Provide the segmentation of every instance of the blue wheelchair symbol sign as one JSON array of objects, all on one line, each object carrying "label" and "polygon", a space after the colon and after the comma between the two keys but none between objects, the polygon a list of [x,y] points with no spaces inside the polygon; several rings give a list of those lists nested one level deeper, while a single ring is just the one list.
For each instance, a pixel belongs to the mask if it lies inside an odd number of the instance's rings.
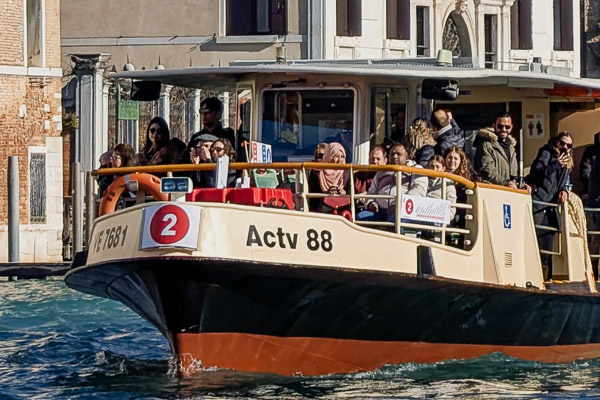
[{"label": "blue wheelchair symbol sign", "polygon": [[505,204],[503,204],[503,218],[504,228],[507,229],[511,229],[511,205]]}]

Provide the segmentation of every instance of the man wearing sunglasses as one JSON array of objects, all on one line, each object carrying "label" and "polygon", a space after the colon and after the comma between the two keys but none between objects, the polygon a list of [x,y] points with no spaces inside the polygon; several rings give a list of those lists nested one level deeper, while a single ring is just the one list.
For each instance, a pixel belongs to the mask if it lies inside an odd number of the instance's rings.
[{"label": "man wearing sunglasses", "polygon": [[[532,187],[532,199],[548,203],[561,204],[568,200],[568,186],[570,182],[570,172],[573,166],[571,152],[573,145],[573,140],[570,132],[560,132],[539,150],[536,158],[531,165],[530,173],[526,178],[526,182]],[[533,212],[536,225],[549,226],[560,230],[560,217],[557,207],[533,203]],[[538,242],[540,250],[552,250],[554,239],[555,231],[539,229],[537,233]],[[547,280],[552,278],[552,256],[545,254],[541,254],[544,276]]]},{"label": "man wearing sunglasses", "polygon": [[215,136],[218,138],[224,138],[229,140],[233,145],[235,142],[235,136],[234,131],[230,128],[225,128],[222,126],[221,119],[223,111],[223,103],[216,97],[205,98],[201,103],[200,111],[199,110],[203,127],[201,131],[194,133],[190,139],[190,143],[202,134],[210,134]]},{"label": "man wearing sunglasses", "polygon": [[474,159],[474,167],[484,181],[490,183],[501,185],[507,185],[513,188],[517,188],[516,180],[518,171],[516,152],[515,148],[516,140],[510,134],[513,128],[511,113],[505,112],[497,115],[495,122],[493,127],[480,129],[474,143],[477,148]]}]

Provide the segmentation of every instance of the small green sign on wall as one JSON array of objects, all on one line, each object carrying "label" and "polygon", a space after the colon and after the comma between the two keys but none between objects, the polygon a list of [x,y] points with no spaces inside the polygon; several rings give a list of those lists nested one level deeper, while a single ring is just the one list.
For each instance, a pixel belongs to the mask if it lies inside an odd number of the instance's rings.
[{"label": "small green sign on wall", "polygon": [[118,111],[118,120],[139,120],[139,102],[131,100],[122,100],[117,104],[119,104]]}]

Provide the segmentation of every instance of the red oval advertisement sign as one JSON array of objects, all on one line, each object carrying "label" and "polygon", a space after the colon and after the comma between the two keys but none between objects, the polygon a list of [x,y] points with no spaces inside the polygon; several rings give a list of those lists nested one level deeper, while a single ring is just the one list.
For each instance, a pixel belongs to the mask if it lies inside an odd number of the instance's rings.
[{"label": "red oval advertisement sign", "polygon": [[190,222],[187,213],[179,207],[174,205],[165,205],[156,211],[152,218],[150,225],[150,234],[152,239],[158,244],[167,245],[175,243],[179,241],[185,237],[189,230]]},{"label": "red oval advertisement sign", "polygon": [[406,213],[410,215],[413,212],[414,208],[414,204],[412,200],[410,199],[406,202],[405,207],[405,209]]}]

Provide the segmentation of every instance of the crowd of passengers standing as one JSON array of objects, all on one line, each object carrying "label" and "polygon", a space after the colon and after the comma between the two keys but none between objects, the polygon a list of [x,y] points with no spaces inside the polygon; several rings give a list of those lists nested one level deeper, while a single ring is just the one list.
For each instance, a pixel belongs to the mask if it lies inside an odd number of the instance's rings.
[{"label": "crowd of passengers standing", "polygon": [[[516,140],[512,135],[513,123],[511,114],[507,112],[498,114],[492,124],[479,130],[473,143],[475,150],[472,160],[466,155],[464,134],[449,110],[439,109],[432,112],[430,119],[416,118],[406,130],[397,123],[404,118],[396,118],[397,124],[391,127],[394,135],[370,150],[369,163],[375,165],[404,165],[451,173],[472,181],[479,181],[528,190],[534,199],[545,203],[560,204],[568,200],[571,173],[573,166],[571,151],[573,146],[572,136],[567,132],[560,132],[549,140],[539,151],[527,177],[519,177]],[[148,124],[144,146],[137,155],[129,144],[122,143],[100,157],[101,168],[144,165],[187,164],[214,163],[220,156],[227,155],[232,162],[245,153],[235,150],[235,134],[231,128],[224,128],[221,123],[223,105],[217,97],[202,100],[200,111],[203,128],[192,135],[187,144],[176,138],[171,138],[167,122],[162,117],[155,117]],[[446,180],[444,191],[441,179],[403,172],[401,194],[444,198],[452,203],[468,201],[466,188]],[[600,133],[596,133],[594,145],[587,149],[582,161],[580,177],[584,187],[584,196],[590,207],[600,207]],[[309,192],[336,195],[348,194],[350,177],[348,171],[332,169],[310,171],[308,179]],[[356,194],[396,196],[394,173],[383,171],[376,172],[361,171],[352,176]],[[395,217],[395,199],[371,199],[367,197],[356,200],[356,219],[366,221],[393,221]],[[344,164],[350,159],[349,149],[343,135],[328,142],[316,145],[314,161]],[[561,229],[556,206],[533,204],[535,223]],[[214,171],[179,173],[190,177],[195,187],[215,187]],[[555,231],[538,231],[538,241],[541,249],[552,249]],[[452,226],[465,227],[465,210],[452,207]],[[310,200],[311,211],[331,212],[324,198],[314,198]],[[550,256],[541,254],[545,276],[552,276],[552,260]],[[117,176],[104,175],[98,179],[101,194]],[[590,229],[600,230],[600,213],[595,213],[590,223]],[[226,184],[233,187],[237,174],[231,170]],[[591,251],[598,251],[600,240],[592,240]],[[597,277],[597,266],[593,269]]]}]

